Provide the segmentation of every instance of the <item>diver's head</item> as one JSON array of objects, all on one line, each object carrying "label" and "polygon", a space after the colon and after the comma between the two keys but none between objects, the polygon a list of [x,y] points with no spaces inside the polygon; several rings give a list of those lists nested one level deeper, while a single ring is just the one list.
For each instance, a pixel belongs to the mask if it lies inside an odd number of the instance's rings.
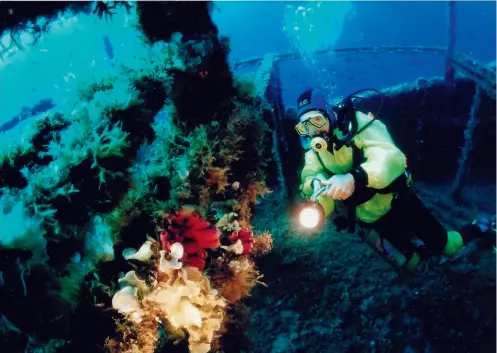
[{"label": "diver's head", "polygon": [[314,89],[311,89],[306,91],[299,96],[297,101],[298,113],[298,117],[299,121],[295,128],[297,132],[300,136],[307,136],[311,137],[323,134],[328,134],[332,129],[331,124],[330,115],[326,98],[322,92]]}]

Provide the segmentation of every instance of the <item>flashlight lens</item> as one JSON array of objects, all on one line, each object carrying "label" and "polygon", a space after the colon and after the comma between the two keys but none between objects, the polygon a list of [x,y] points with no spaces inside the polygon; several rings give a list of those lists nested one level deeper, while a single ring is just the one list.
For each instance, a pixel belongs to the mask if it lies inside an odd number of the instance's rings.
[{"label": "flashlight lens", "polygon": [[320,218],[320,214],[318,210],[314,207],[306,207],[301,211],[300,216],[300,222],[303,227],[308,228],[314,228],[319,224]]}]

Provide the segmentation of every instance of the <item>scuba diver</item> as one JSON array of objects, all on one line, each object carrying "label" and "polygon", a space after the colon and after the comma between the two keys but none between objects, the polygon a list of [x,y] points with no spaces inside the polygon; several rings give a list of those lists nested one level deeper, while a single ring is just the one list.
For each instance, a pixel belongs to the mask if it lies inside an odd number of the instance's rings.
[{"label": "scuba diver", "polygon": [[339,230],[348,226],[349,232],[354,233],[356,221],[367,232],[359,232],[361,237],[390,264],[399,270],[415,271],[422,258],[436,254],[452,257],[466,244],[474,239],[484,237],[495,232],[495,218],[491,220],[483,217],[460,229],[447,232],[417,196],[412,188],[412,179],[407,167],[406,156],[394,143],[386,126],[374,116],[381,111],[384,100],[375,115],[359,111],[358,102],[369,99],[357,95],[363,91],[373,91],[383,95],[375,90],[361,90],[350,95],[331,107],[322,92],[311,88],[300,95],[297,104],[299,122],[295,127],[306,150],[301,177],[300,191],[307,201],[300,211],[300,222],[303,227],[314,229],[334,212],[336,202],[342,202],[348,209],[346,220],[338,218],[335,223]]}]

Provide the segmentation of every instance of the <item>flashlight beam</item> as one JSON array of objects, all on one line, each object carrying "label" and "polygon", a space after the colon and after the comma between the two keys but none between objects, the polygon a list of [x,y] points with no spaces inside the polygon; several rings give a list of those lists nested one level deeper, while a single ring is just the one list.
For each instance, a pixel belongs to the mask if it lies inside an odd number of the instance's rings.
[{"label": "flashlight beam", "polygon": [[318,211],[315,207],[310,206],[303,209],[300,214],[300,224],[304,227],[308,229],[313,229],[317,227],[320,223],[322,221],[321,216]]}]

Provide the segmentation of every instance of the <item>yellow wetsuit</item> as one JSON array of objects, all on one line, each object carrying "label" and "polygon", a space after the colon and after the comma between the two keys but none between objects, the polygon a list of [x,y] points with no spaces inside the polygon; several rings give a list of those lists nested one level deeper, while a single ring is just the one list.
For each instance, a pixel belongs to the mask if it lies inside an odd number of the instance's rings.
[{"label": "yellow wetsuit", "polygon": [[[469,241],[481,235],[480,229],[474,225],[468,225],[459,231],[451,231],[447,232],[417,197],[412,193],[403,195],[397,209],[392,211],[392,203],[395,196],[395,191],[380,192],[405,173],[407,166],[406,158],[404,154],[394,143],[385,125],[380,121],[375,119],[372,123],[354,137],[353,142],[363,153],[364,158],[360,166],[367,176],[365,187],[379,190],[372,198],[356,206],[356,217],[362,222],[371,224],[380,234],[401,247],[400,251],[406,256],[406,267],[411,270],[415,269],[419,263],[420,257],[410,242],[410,235],[404,234],[406,230],[410,229],[431,249],[447,256],[452,257]],[[314,190],[312,184],[314,178],[319,177],[327,179],[331,177],[330,172],[334,174],[346,174],[358,167],[353,165],[353,149],[344,145],[340,150],[333,153],[327,151],[319,152],[319,159],[313,150],[306,151],[305,162],[301,174],[302,183],[300,187],[302,194],[306,197],[311,196]],[[323,193],[316,199],[323,208],[325,217],[329,216],[334,210],[334,201]],[[371,116],[357,111],[358,131],[372,120]],[[390,212],[389,219],[385,216]],[[336,129],[333,133],[339,133]]]},{"label": "yellow wetsuit", "polygon": [[[364,154],[364,162],[360,165],[367,174],[367,187],[375,189],[382,189],[388,186],[406,171],[406,157],[394,143],[385,125],[380,121],[375,119],[369,126],[354,137],[353,142]],[[347,174],[353,169],[353,151],[351,147],[344,146],[333,154],[329,151],[319,152],[321,162],[313,150],[306,151],[305,162],[301,174],[302,184],[300,188],[304,196],[309,197],[313,192],[312,182],[314,178],[319,176],[329,179],[326,169],[335,174]],[[390,211],[394,193],[381,194],[377,192],[371,199],[357,206],[356,211],[357,218],[366,223],[373,223]],[[325,218],[334,211],[334,201],[326,195],[320,195],[317,200],[325,210]],[[373,118],[361,112],[356,113],[359,130],[371,121]]]}]

